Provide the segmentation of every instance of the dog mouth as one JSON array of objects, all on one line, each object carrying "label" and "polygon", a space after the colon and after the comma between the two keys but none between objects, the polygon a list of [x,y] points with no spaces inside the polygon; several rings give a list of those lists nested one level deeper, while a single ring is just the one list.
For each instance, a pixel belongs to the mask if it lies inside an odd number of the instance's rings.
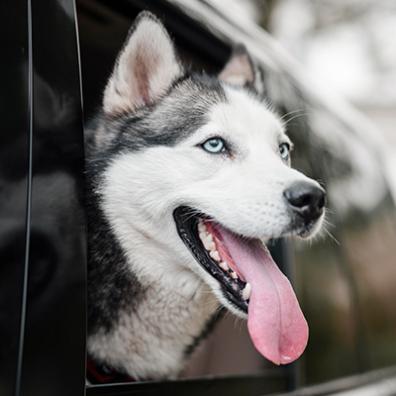
[{"label": "dog mouth", "polygon": [[244,313],[248,314],[248,302],[250,298],[250,291],[251,287],[241,274],[222,243],[219,225],[213,223],[209,217],[203,214],[191,215],[192,209],[187,207],[178,207],[174,212],[174,216],[179,236],[191,252],[200,265],[212,276],[219,282],[224,295],[231,304],[238,308]]},{"label": "dog mouth", "polygon": [[295,360],[304,352],[308,339],[308,326],[299,306],[297,299],[289,281],[277,266],[263,242],[258,239],[244,237],[236,234],[205,214],[201,214],[189,207],[181,206],[174,210],[174,218],[179,236],[201,267],[217,281],[228,304],[248,315],[248,328],[250,336],[257,350],[269,360],[277,364],[287,364]]}]

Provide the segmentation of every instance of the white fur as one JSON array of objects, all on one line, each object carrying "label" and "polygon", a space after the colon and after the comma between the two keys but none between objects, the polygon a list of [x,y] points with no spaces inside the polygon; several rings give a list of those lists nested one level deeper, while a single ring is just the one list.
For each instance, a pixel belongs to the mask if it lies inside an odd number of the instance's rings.
[{"label": "white fur", "polygon": [[[245,316],[224,298],[219,283],[200,266],[179,237],[173,217],[173,210],[180,205],[187,205],[211,216],[225,227],[241,235],[265,240],[286,235],[290,228],[291,217],[282,192],[298,180],[318,184],[290,167],[280,157],[278,152],[279,144],[288,140],[280,120],[271,110],[245,91],[223,83],[226,100],[213,105],[208,113],[207,122],[189,137],[173,147],[160,145],[132,152],[123,152],[115,157],[107,167],[97,193],[103,211],[112,230],[126,255],[129,268],[146,293],[133,313],[126,308],[109,332],[99,331],[88,338],[88,350],[93,355],[137,378],[174,377],[182,367],[185,357],[185,347],[192,343],[221,303],[238,315]],[[132,112],[159,99],[182,72],[171,42],[163,26],[152,17],[140,19],[119,58],[104,93],[104,109],[106,113]],[[242,85],[253,80],[256,75],[247,54],[237,53],[219,76],[231,84]],[[205,140],[219,135],[232,144],[232,156],[208,154],[200,146]],[[168,105],[180,99],[177,95],[164,98]],[[107,138],[95,139],[107,145]],[[158,113],[158,123],[166,122]]]},{"label": "white fur", "polygon": [[[175,147],[157,146],[135,153],[121,154],[113,160],[106,172],[101,190],[103,210],[116,236],[126,253],[131,270],[143,285],[154,285],[135,314],[124,313],[114,331],[109,334],[97,334],[89,340],[89,348],[91,352],[117,366],[126,367],[134,376],[148,378],[154,375],[175,376],[184,361],[182,346],[191,342],[218,306],[214,297],[238,315],[244,316],[225,299],[220,291],[219,283],[200,266],[178,236],[172,214],[174,209],[181,204],[186,204],[212,216],[224,226],[242,235],[265,239],[282,236],[289,225],[290,217],[282,193],[287,186],[297,181],[309,180],[316,183],[283,162],[277,150],[280,141],[287,140],[278,117],[254,98],[242,91],[225,86],[227,102],[214,105],[209,116],[209,121],[192,136]],[[209,154],[197,147],[198,143],[213,135],[221,135],[231,142],[236,151],[232,159]],[[152,323],[160,323],[161,335],[154,333],[151,328]]]},{"label": "white fur", "polygon": [[[217,302],[207,286],[196,277],[182,280],[183,276],[176,277],[171,285],[164,279],[153,280],[152,274],[149,292],[145,297],[144,302],[133,315],[124,313],[111,333],[100,332],[89,338],[88,348],[93,355],[105,361],[114,367],[125,370],[136,379],[161,378],[175,378],[183,366],[185,359],[185,346],[192,343],[218,306]],[[181,286],[189,290],[181,290],[177,288]]]},{"label": "white fur", "polygon": [[[179,205],[186,204],[214,217],[219,223],[239,234],[264,239],[283,236],[290,222],[290,217],[286,202],[282,195],[286,187],[298,181],[309,181],[314,184],[318,184],[284,163],[277,152],[280,140],[286,139],[279,119],[268,109],[242,91],[225,87],[229,103],[221,103],[213,107],[207,124],[190,137],[175,147],[157,146],[136,153],[122,154],[116,158],[107,170],[102,192],[104,210],[115,233],[134,262],[143,262],[138,274],[150,275],[155,270],[155,276],[171,277],[174,283],[172,271],[179,271],[181,266],[187,266],[196,272],[199,267],[177,234],[172,212]],[[237,151],[235,158],[230,159],[206,153],[196,145],[212,135],[222,135],[233,143]],[[170,263],[168,268],[161,263],[153,263],[154,268],[145,265],[147,257],[159,256]]]}]

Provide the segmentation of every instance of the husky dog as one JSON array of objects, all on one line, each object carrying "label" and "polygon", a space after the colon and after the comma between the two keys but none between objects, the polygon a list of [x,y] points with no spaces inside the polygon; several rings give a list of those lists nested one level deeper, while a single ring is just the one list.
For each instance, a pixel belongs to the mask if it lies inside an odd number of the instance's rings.
[{"label": "husky dog", "polygon": [[137,18],[119,55],[104,92],[102,110],[87,133],[88,220],[89,224],[88,311],[88,352],[94,359],[138,379],[173,378],[180,372],[189,353],[221,305],[241,317],[247,318],[250,336],[258,351],[275,364],[290,363],[299,357],[308,342],[308,327],[291,286],[272,259],[265,245],[267,240],[288,235],[311,236],[319,229],[324,216],[325,194],[319,184],[290,167],[291,144],[280,119],[263,99],[263,86],[259,71],[244,48],[239,46],[220,74],[214,77],[186,72],[179,61],[172,42],[163,25],[151,14],[144,12]]}]

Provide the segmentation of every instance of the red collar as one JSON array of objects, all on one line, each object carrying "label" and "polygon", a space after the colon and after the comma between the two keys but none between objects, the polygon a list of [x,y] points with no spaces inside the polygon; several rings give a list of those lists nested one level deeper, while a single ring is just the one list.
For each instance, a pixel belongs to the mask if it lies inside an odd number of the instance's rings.
[{"label": "red collar", "polygon": [[98,363],[89,356],[87,356],[86,375],[88,380],[90,384],[103,384],[114,383],[131,382],[135,382],[136,380],[124,373],[118,371],[110,367],[103,364]]}]

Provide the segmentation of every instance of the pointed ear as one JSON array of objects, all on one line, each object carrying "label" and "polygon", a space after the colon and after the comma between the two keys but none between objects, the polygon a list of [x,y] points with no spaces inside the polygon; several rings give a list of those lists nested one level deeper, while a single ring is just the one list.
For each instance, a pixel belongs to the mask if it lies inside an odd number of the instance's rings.
[{"label": "pointed ear", "polygon": [[261,71],[254,63],[245,46],[241,44],[237,44],[234,48],[230,58],[219,75],[219,79],[233,85],[241,86],[252,85],[261,95],[264,91]]},{"label": "pointed ear", "polygon": [[175,80],[182,75],[183,71],[178,59],[172,42],[162,23],[151,13],[145,11],[140,13],[130,31],[125,44],[118,57],[112,74],[108,82],[104,93],[103,106],[105,113],[113,115],[125,112],[133,112],[140,108],[153,103],[161,97],[170,87]]}]

